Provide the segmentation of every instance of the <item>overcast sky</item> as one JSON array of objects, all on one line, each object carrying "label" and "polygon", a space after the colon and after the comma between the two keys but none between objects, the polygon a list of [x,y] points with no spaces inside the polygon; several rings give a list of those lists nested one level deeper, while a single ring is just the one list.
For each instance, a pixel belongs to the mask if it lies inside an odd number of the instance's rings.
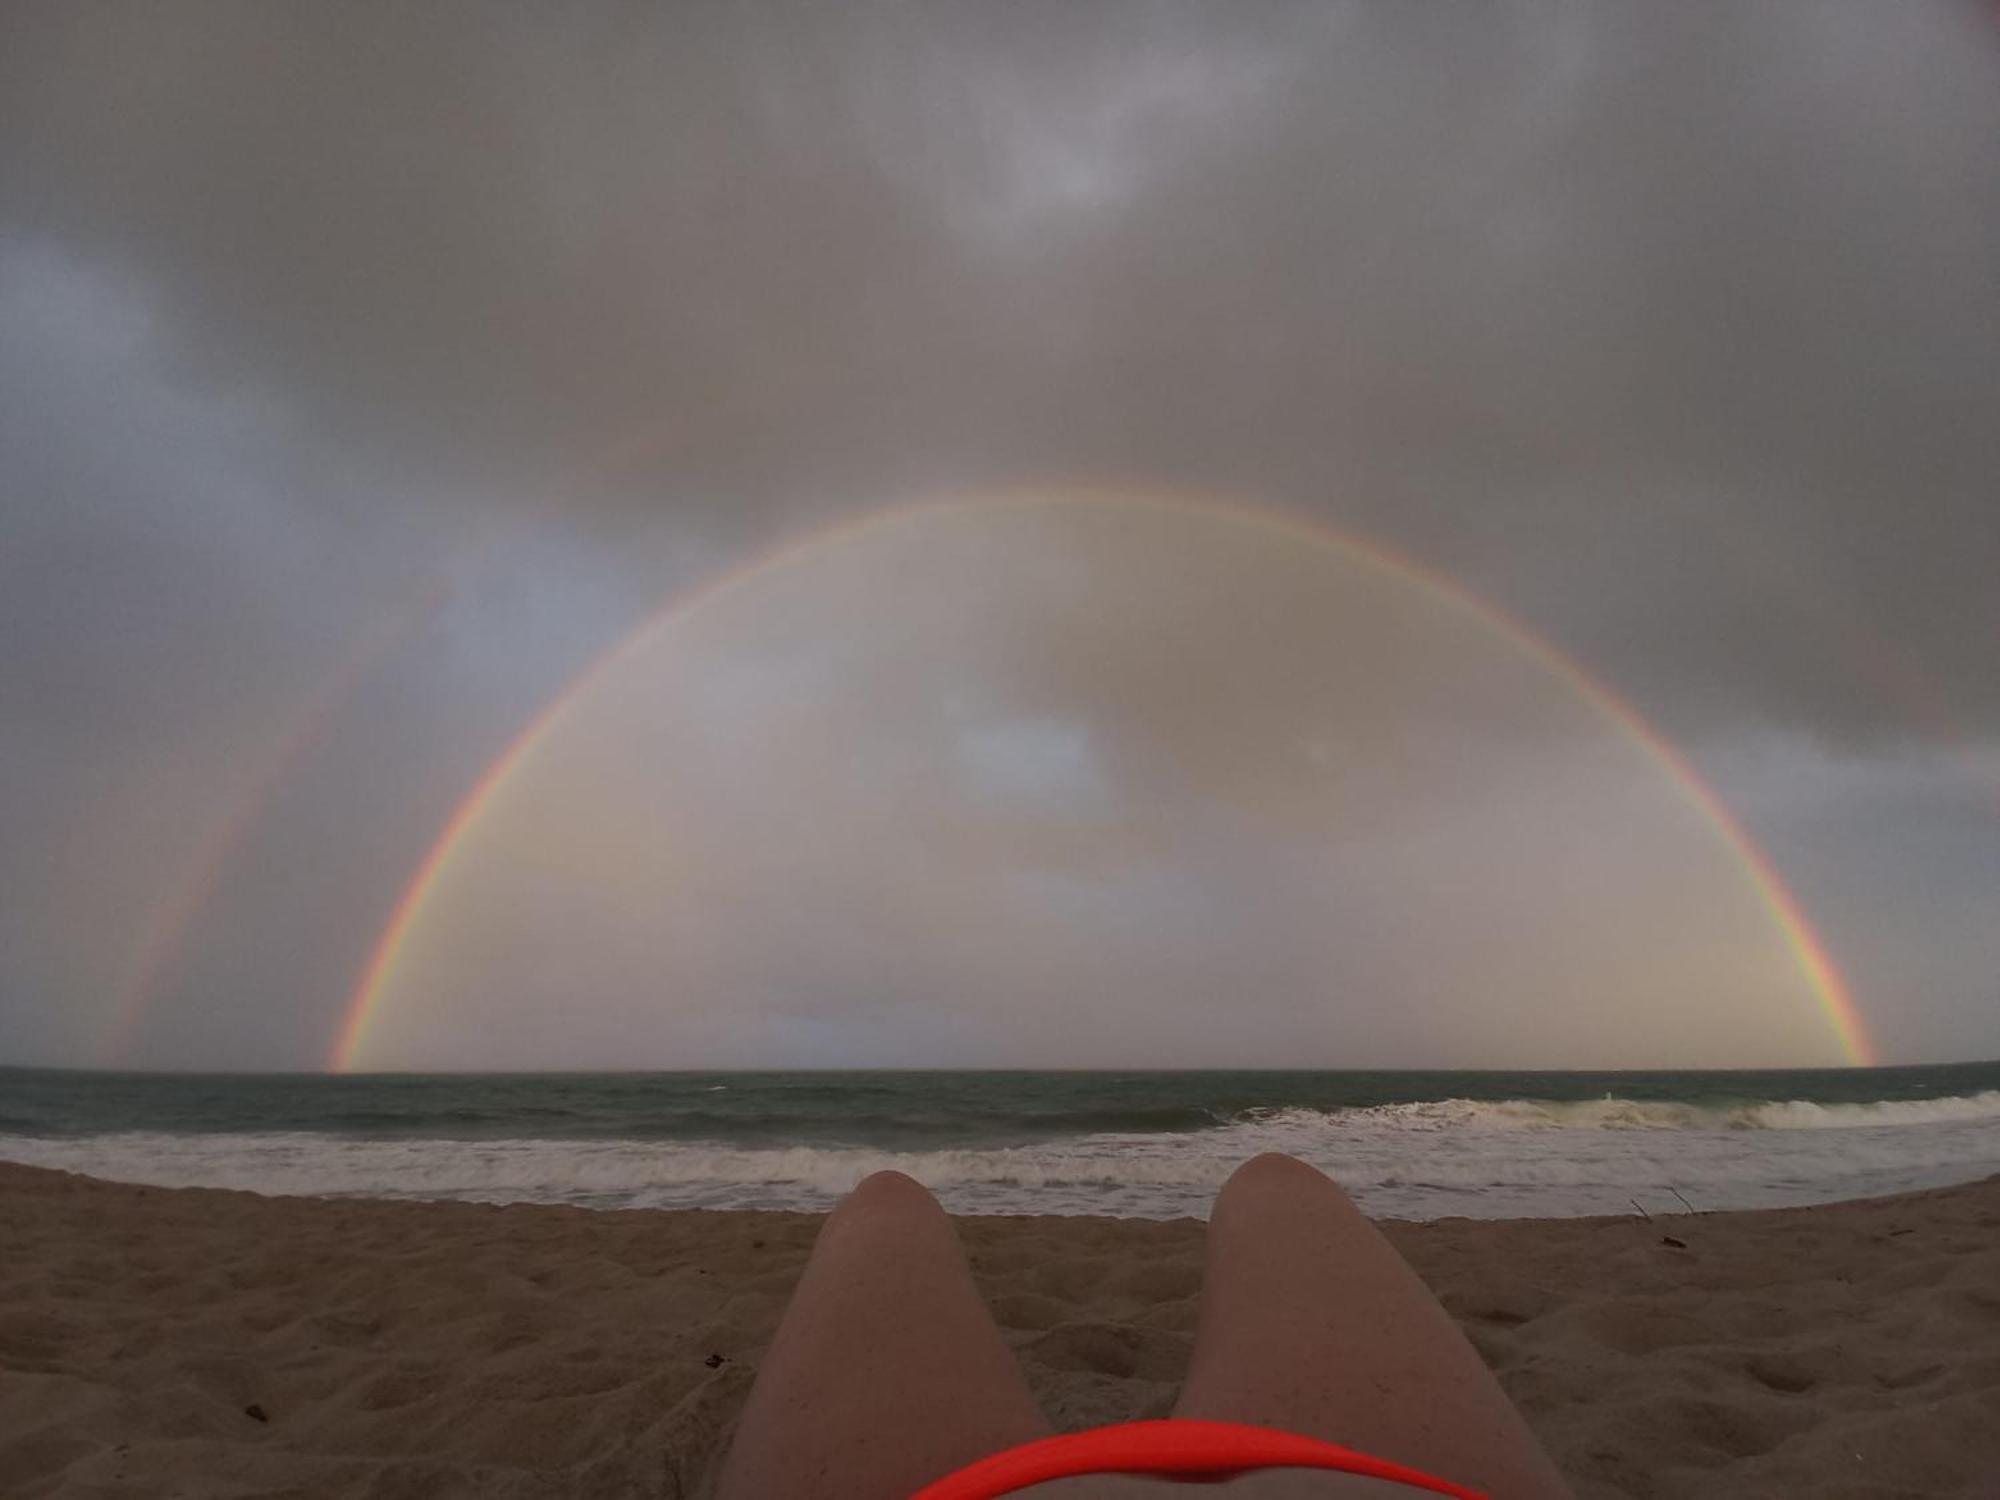
[{"label": "overcast sky", "polygon": [[[1514,618],[1637,708],[1707,781],[1799,901],[1889,1062],[2000,1056],[2000,19],[1988,4],[715,6],[9,5],[0,32],[0,1062],[321,1067],[401,894],[480,775],[581,671],[661,606],[842,521],[950,498],[1119,492],[1126,499],[936,511],[797,553],[651,634],[572,701],[460,845],[398,957],[365,1062],[381,1065],[1823,1063],[1840,1050],[1739,852],[1660,757],[1501,624]],[[1483,616],[1346,550],[1145,496],[1262,508],[1392,550],[1489,606]]]}]

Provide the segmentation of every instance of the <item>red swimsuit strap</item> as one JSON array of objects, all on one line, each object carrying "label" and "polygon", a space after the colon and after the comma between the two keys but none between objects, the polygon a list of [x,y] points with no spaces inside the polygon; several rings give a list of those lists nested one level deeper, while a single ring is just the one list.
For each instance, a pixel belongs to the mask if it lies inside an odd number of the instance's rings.
[{"label": "red swimsuit strap", "polygon": [[1313,1468],[1374,1477],[1458,1500],[1487,1500],[1480,1492],[1331,1443],[1276,1429],[1222,1422],[1172,1419],[1125,1423],[1036,1440],[987,1456],[924,1487],[911,1500],[989,1500],[1044,1481],[1084,1474],[1124,1473],[1210,1481],[1261,1468]]}]

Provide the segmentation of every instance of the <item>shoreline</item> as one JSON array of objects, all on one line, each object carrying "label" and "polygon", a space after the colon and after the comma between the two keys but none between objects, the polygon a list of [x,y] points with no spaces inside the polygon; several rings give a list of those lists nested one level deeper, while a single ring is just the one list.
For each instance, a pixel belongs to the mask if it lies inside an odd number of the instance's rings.
[{"label": "shoreline", "polygon": [[[819,1223],[817,1213],[271,1197],[233,1190],[126,1185],[0,1161],[0,1492],[25,1497],[280,1490],[296,1495],[700,1495]],[[1432,1287],[1521,1407],[1582,1496],[1991,1496],[2000,1458],[2000,1176],[1962,1185],[1809,1207],[1606,1218],[1382,1220],[1384,1232]],[[1165,1413],[1188,1358],[1200,1272],[1201,1221],[981,1214],[957,1219],[982,1290],[1052,1419],[1062,1429]]]}]

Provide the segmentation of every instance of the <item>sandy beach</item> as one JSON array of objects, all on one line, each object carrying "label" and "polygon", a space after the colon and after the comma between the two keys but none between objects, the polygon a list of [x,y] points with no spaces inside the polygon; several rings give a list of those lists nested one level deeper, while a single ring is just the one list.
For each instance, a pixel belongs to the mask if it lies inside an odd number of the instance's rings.
[{"label": "sandy beach", "polygon": [[[0,1492],[10,1496],[700,1496],[818,1226],[815,1215],[741,1212],[595,1212],[568,1208],[269,1198],[243,1193],[134,1187],[0,1163]],[[1642,1218],[1388,1224],[1387,1232],[1471,1335],[1583,1496],[1827,1498],[2000,1495],[2000,1179],[1899,1197],[1805,1209]],[[1001,1217],[959,1220],[980,1283],[1046,1408],[1064,1429],[1166,1412],[1189,1354],[1204,1232],[1199,1221]]]}]

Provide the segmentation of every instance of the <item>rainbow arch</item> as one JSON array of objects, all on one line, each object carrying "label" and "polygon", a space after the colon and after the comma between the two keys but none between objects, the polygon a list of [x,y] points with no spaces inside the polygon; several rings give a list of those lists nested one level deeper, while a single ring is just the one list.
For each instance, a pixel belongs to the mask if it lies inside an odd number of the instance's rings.
[{"label": "rainbow arch", "polygon": [[1179,511],[1254,527],[1329,550],[1400,580],[1497,634],[1562,680],[1665,770],[1684,799],[1711,825],[1736,857],[1789,948],[1844,1056],[1854,1065],[1869,1066],[1878,1060],[1874,1044],[1847,982],[1779,871],[1684,754],[1661,734],[1630,701],[1524,623],[1445,576],[1384,546],[1285,510],[1190,495],[1075,487],[1054,491],[1004,492],[896,507],[814,531],[696,587],[649,615],[569,682],[498,755],[457,805],[398,897],[346,1007],[327,1066],[334,1072],[355,1071],[408,942],[467,835],[570,707],[641,646],[749,582],[830,549],[850,545],[883,530],[922,518],[1001,507],[1028,508],[1084,504]]}]

